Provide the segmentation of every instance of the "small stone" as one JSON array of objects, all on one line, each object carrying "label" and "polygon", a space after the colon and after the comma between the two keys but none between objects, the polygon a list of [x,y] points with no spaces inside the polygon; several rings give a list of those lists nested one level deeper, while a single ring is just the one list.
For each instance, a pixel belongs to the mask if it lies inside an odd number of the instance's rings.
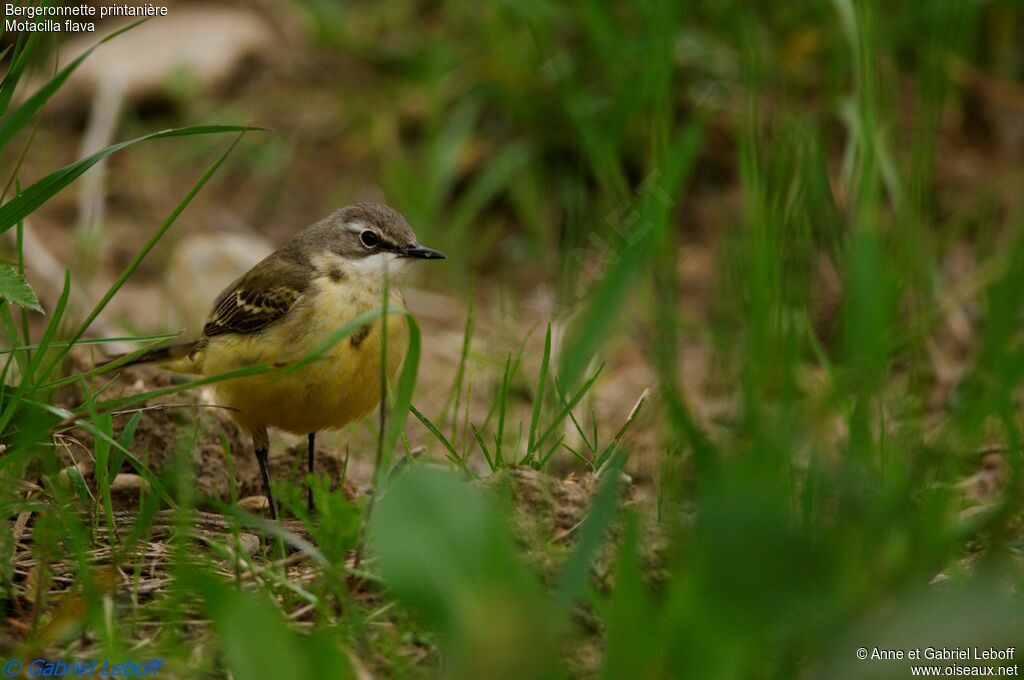
[{"label": "small stone", "polygon": [[[210,309],[210,303],[225,287],[274,250],[273,245],[261,236],[250,232],[240,233],[219,231],[212,233],[195,233],[183,237],[171,254],[167,266],[165,292],[166,306],[177,313],[177,323],[186,328],[202,328]],[[189,281],[189,286],[177,285],[182,281]]]},{"label": "small stone", "polygon": [[132,473],[120,473],[115,476],[113,481],[110,485],[110,493],[112,497],[116,497],[122,499],[133,499],[137,498],[144,492],[148,492],[150,488],[149,482],[140,476]]},{"label": "small stone", "polygon": [[249,555],[252,556],[256,555],[260,549],[260,540],[258,536],[250,533],[241,533],[238,537],[238,541],[242,550]]},{"label": "small stone", "polygon": [[79,461],[76,465],[68,466],[60,470],[57,475],[57,483],[62,487],[66,489],[72,488],[72,473],[84,481],[85,477],[92,474],[92,466]]},{"label": "small stone", "polygon": [[251,496],[241,499],[237,504],[240,509],[252,512],[257,512],[269,510],[269,502],[265,496],[259,495],[261,496]]}]

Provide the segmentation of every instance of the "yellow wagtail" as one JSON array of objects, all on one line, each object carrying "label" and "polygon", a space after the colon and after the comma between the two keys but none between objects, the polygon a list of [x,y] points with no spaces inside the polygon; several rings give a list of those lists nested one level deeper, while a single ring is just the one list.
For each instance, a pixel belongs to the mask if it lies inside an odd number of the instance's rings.
[{"label": "yellow wagtail", "polygon": [[[386,279],[397,284],[411,259],[445,259],[444,253],[420,245],[410,226],[398,212],[384,204],[366,203],[345,207],[306,228],[227,287],[218,297],[198,341],[149,351],[132,363],[159,362],[172,370],[209,376],[253,365],[288,366],[320,347],[337,330],[361,314],[382,307]],[[226,380],[215,385],[219,401],[230,408],[233,419],[251,434],[273,520],[277,518],[268,465],[268,426],[297,434],[307,433],[309,473],[314,471],[315,435],[319,430],[340,428],[370,413],[379,403],[382,392],[381,319],[377,318],[330,348],[317,360],[289,373],[274,372]],[[404,316],[391,315],[386,324],[386,373],[391,380],[403,358],[409,336]],[[404,300],[398,286],[388,286],[389,306],[404,307]]]}]

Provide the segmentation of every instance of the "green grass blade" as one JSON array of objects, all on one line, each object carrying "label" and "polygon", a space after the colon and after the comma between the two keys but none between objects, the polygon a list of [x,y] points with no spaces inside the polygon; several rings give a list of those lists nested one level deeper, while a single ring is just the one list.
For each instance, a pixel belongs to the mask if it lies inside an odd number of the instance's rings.
[{"label": "green grass blade", "polygon": [[511,362],[512,358],[510,354],[507,358],[498,399],[498,421],[497,432],[495,436],[495,464],[499,467],[505,467],[505,461],[503,453],[504,437],[509,386],[511,377]]},{"label": "green grass blade", "polygon": [[[62,69],[20,106],[0,121],[0,148],[5,148],[7,144],[28,122],[35,115],[41,110],[46,103],[63,85],[70,76],[97,47],[142,23],[138,21],[113,33],[88,49]],[[0,101],[4,109],[9,101],[9,95],[6,101]]]},{"label": "green grass blade", "polygon": [[[6,112],[15,91],[26,66],[34,50],[39,35],[34,32],[29,34],[28,38],[24,40],[24,34],[19,34],[17,40],[14,44],[13,61],[8,72],[0,83],[0,114]],[[6,56],[7,51],[3,52]]]},{"label": "green grass blade", "polygon": [[471,345],[474,327],[475,283],[471,286],[458,368],[453,384],[441,413],[440,421],[443,428],[449,416],[449,408],[451,408],[450,416],[452,429],[451,434],[452,440],[456,439],[458,419],[467,362]]},{"label": "green grass blade", "polygon": [[61,295],[39,344],[39,350],[30,362],[30,367],[27,375],[22,375],[18,386],[0,413],[0,433],[4,433],[21,402],[23,398],[35,391],[35,376],[38,366],[59,326],[70,294],[70,274],[65,271],[65,279]]},{"label": "green grass blade", "polygon": [[[102,364],[91,369],[49,382],[41,385],[39,389],[53,389],[65,386],[83,378],[87,379],[92,377],[110,372],[130,363],[144,354],[155,346],[162,343],[158,340],[143,346],[109,363]],[[62,346],[71,346],[66,343],[58,343]],[[84,342],[79,340],[76,344],[80,346]]]},{"label": "green grass blade", "polygon": [[590,302],[569,329],[561,353],[560,382],[571,389],[584,374],[588,365],[607,339],[613,335],[612,330],[634,287],[634,283],[646,269],[651,254],[653,233],[656,227],[664,228],[669,221],[670,211],[662,196],[675,194],[694,164],[703,145],[705,125],[702,117],[697,117],[680,132],[665,160],[666,166],[661,174],[663,190],[643,197],[639,210],[643,224],[650,226],[620,247],[618,260],[610,264],[588,298]]},{"label": "green grass blade", "polygon": [[391,462],[394,456],[399,436],[404,430],[406,419],[411,407],[412,394],[417,380],[421,349],[421,335],[418,325],[410,314],[405,312],[409,333],[409,341],[395,390],[394,402],[385,429],[381,464],[376,472],[377,477],[374,488],[379,488],[376,483],[380,481],[380,476],[390,471]]},{"label": "green grass blade", "polygon": [[541,411],[544,398],[550,361],[552,332],[550,321],[546,330],[545,343],[537,385],[535,391],[528,436],[527,451],[519,464],[528,464],[533,460],[534,445],[536,441]]},{"label": "green grass blade", "polygon": [[120,448],[115,448],[112,454],[112,459],[110,467],[110,482],[111,484],[119,471],[123,460],[123,456],[120,449],[129,450],[136,430],[141,420],[142,410],[137,410],[133,415],[116,440]]},{"label": "green grass blade", "polygon": [[125,268],[68,341],[68,345],[59,351],[49,365],[50,370],[60,362],[70,349],[86,331],[145,258],[175,222],[183,211],[223,163],[237,145],[244,134],[244,129],[224,153],[208,168],[187,194],[172,211],[148,241]]},{"label": "green grass blade", "polygon": [[563,445],[564,435],[560,435],[549,448],[547,453],[540,457],[531,467],[538,470],[542,470],[548,463],[558,449]]},{"label": "green grass blade", "polygon": [[[339,342],[366,325],[383,316],[385,309],[378,308],[363,313],[355,317],[350,321],[337,329],[316,347],[300,359],[284,368],[283,375],[289,375],[310,364],[323,358],[323,355]],[[405,314],[405,310],[395,307],[390,307],[386,310],[389,315],[398,315]]]},{"label": "green grass blade", "polygon": [[[116,524],[114,520],[110,486],[116,471],[112,469],[110,454],[113,430],[112,419],[109,414],[98,416],[94,414],[93,419],[95,430],[103,435],[94,439],[93,453],[95,458],[96,464],[95,476],[106,522],[108,531],[111,536],[116,536]],[[90,407],[94,406],[90,402]]]},{"label": "green grass blade", "polygon": [[498,469],[490,454],[489,450],[483,438],[475,425],[471,424],[472,431],[477,442],[492,472]]},{"label": "green grass blade", "polygon": [[440,431],[433,422],[432,422],[413,405],[410,405],[410,411],[431,433],[442,445],[449,453],[457,456],[457,452],[450,442]]},{"label": "green grass blade", "polygon": [[430,432],[442,445],[446,450],[446,456],[468,475],[472,478],[478,477],[459,455],[453,446],[446,437],[442,434],[437,426],[432,422],[414,406],[410,404],[410,411]]},{"label": "green grass blade", "polygon": [[569,402],[565,404],[548,427],[543,433],[534,443],[534,449],[540,448],[547,439],[568,415],[591,388],[603,369],[603,364],[594,373],[577,391]]},{"label": "green grass blade", "polygon": [[109,146],[93,154],[68,165],[52,173],[30,186],[21,194],[15,197],[0,207],[0,233],[5,232],[31,213],[101,160],[114,153],[141,142],[158,139],[187,136],[263,130],[263,128],[240,126],[193,126],[166,130],[148,134]]},{"label": "green grass blade", "polygon": [[[98,402],[97,407],[100,411],[123,410],[156,398],[228,380],[275,372],[282,369],[265,365],[254,365],[200,378],[188,382],[115,398]],[[75,412],[79,417],[82,413]]]},{"label": "green grass blade", "polygon": [[600,472],[605,465],[611,460],[620,447],[622,440],[626,433],[631,427],[639,415],[649,396],[649,390],[645,390],[633,407],[622,425],[614,436],[610,444],[601,452],[596,461],[596,471]]},{"label": "green grass blade", "polygon": [[[18,273],[23,279],[25,276],[24,243],[24,221],[19,221],[17,225],[16,234],[17,268]],[[27,309],[23,307],[20,310],[22,326],[22,336],[19,344],[27,344],[31,342],[30,318]],[[20,182],[16,182],[16,191],[20,193]],[[26,355],[27,360],[31,362],[31,350]]]},{"label": "green grass blade", "polygon": [[[142,477],[150,484],[150,488],[164,498],[172,508],[176,505],[159,480],[148,467],[115,439],[89,421],[82,418],[88,415],[89,407],[84,407],[81,413],[77,414],[66,409],[47,404],[25,400],[27,404],[51,414],[64,423],[79,427],[93,436],[97,440],[102,439],[105,443],[118,450],[137,472]],[[18,464],[31,454],[31,447],[21,446],[14,451],[0,457],[0,469]],[[96,413],[101,413],[104,406],[103,402],[94,403]]]},{"label": "green grass blade", "polygon": [[[139,336],[128,336],[80,339],[73,345],[81,346],[97,345],[120,342],[147,343],[153,343],[165,341],[179,336],[182,334],[178,332]],[[39,349],[40,344],[20,344],[10,348],[0,349],[0,356],[20,352],[29,352]],[[62,348],[72,346],[71,342],[64,341],[50,343],[49,348]]]},{"label": "green grass blade", "polygon": [[595,555],[600,546],[610,523],[616,513],[619,490],[621,483],[617,468],[612,468],[603,480],[590,512],[581,526],[578,542],[566,562],[554,596],[560,612],[566,613],[574,600],[584,592],[589,582],[589,572]]},{"label": "green grass blade", "polygon": [[[13,344],[19,342],[21,337],[8,304],[0,302],[0,316],[9,341]],[[31,358],[22,354],[16,356],[18,368],[22,375],[26,375],[30,372]]]},{"label": "green grass blade", "polygon": [[588,468],[590,468],[591,472],[596,472],[596,466],[594,462],[585,456],[579,451],[563,443],[562,442],[561,447],[568,451]]}]

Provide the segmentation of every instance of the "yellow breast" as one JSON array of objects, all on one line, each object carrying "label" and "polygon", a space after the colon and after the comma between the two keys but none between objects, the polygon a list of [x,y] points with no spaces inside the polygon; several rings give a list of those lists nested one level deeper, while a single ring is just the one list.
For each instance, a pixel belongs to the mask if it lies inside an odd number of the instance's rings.
[{"label": "yellow breast", "polygon": [[[217,385],[219,401],[233,410],[232,415],[240,425],[250,430],[271,427],[295,433],[303,433],[339,428],[370,413],[381,399],[382,327],[386,321],[387,377],[392,380],[404,356],[408,340],[408,327],[404,315],[389,315],[386,320],[379,318],[338,342],[318,360],[292,373],[278,372],[226,381]],[[382,292],[355,285],[350,281],[324,277],[314,281],[310,289],[282,319],[259,333],[248,335],[228,334],[211,338],[202,360],[202,373],[210,375],[247,366],[265,364],[281,366],[296,362],[318,347],[332,334],[360,314],[382,307]],[[405,308],[401,293],[392,292],[390,306]]]}]

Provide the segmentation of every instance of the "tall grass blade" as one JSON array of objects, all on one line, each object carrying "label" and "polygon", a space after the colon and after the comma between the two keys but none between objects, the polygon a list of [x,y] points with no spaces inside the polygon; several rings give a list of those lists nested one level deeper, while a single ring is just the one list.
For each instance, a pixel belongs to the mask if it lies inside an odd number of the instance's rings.
[{"label": "tall grass blade", "polygon": [[547,439],[568,415],[591,388],[597,379],[603,368],[602,364],[576,392],[570,400],[561,409],[550,424],[536,440],[533,449],[539,449]]},{"label": "tall grass blade", "polygon": [[528,465],[532,462],[541,412],[544,399],[551,353],[551,325],[549,321],[546,328],[545,343],[537,384],[533,398],[533,403],[529,428],[528,432],[527,451],[520,463]]},{"label": "tall grass blade", "polygon": [[45,372],[44,376],[61,361],[70,349],[86,332],[91,324],[95,320],[138,267],[149,253],[163,237],[184,210],[220,167],[244,136],[244,129],[220,157],[207,169],[186,195],[177,205],[125,268],[68,341],[67,346],[58,351]]},{"label": "tall grass blade", "polygon": [[11,66],[0,83],[0,115],[6,113],[25,68],[34,52],[38,37],[38,33],[33,32],[28,34],[20,33],[14,44],[4,51],[5,56],[13,46]]},{"label": "tall grass blade", "polygon": [[390,471],[400,434],[404,432],[405,422],[411,407],[412,396],[418,373],[421,350],[421,337],[419,327],[412,315],[405,312],[405,319],[408,324],[409,334],[409,341],[396,387],[394,400],[386,426],[381,466],[377,471],[378,481],[380,475]]},{"label": "tall grass blade", "polygon": [[618,497],[621,481],[618,472],[620,468],[613,467],[608,475],[603,480],[590,511],[580,530],[579,538],[563,568],[554,596],[557,609],[563,616],[567,616],[571,603],[586,591],[591,567],[594,557],[617,510]]},{"label": "tall grass blade", "polygon": [[588,304],[569,329],[561,353],[559,380],[568,389],[574,387],[605,340],[613,335],[613,328],[637,281],[648,265],[654,229],[669,222],[671,204],[666,204],[665,197],[676,195],[692,167],[703,144],[705,124],[701,116],[686,125],[674,141],[669,152],[663,156],[664,168],[657,168],[659,189],[641,197],[639,227],[625,239],[618,253],[618,260],[609,265],[592,292],[587,296]]},{"label": "tall grass blade", "polygon": [[48,175],[30,186],[21,193],[0,207],[0,233],[5,232],[34,211],[101,160],[112,154],[138,143],[151,140],[187,136],[264,130],[264,128],[241,126],[194,126],[174,129],[148,134],[109,146],[87,157],[66,166]]},{"label": "tall grass blade", "polygon": [[[62,69],[14,111],[4,117],[0,122],[0,149],[6,148],[7,144],[49,100],[63,85],[71,75],[96,48],[138,25],[143,22],[137,21],[107,36],[98,43],[88,49]],[[0,110],[5,109],[9,99],[9,95],[4,95],[0,85]],[[19,68],[25,68],[21,63]],[[20,69],[16,73],[20,76]]]},{"label": "tall grass blade", "polygon": [[507,358],[502,380],[501,387],[498,396],[498,421],[497,432],[494,437],[495,445],[495,451],[494,455],[495,463],[499,468],[505,467],[505,462],[503,452],[505,425],[507,410],[509,385],[511,377],[511,353]]}]

